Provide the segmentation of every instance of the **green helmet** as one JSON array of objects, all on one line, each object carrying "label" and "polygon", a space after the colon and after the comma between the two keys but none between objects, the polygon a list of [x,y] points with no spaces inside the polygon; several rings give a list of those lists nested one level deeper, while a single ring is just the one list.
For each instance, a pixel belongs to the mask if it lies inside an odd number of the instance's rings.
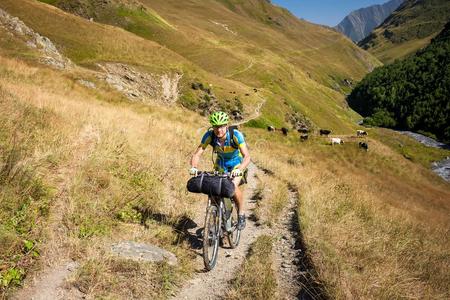
[{"label": "green helmet", "polygon": [[212,126],[219,126],[228,124],[229,119],[228,115],[224,112],[220,111],[216,112],[215,112],[210,115],[209,119]]}]

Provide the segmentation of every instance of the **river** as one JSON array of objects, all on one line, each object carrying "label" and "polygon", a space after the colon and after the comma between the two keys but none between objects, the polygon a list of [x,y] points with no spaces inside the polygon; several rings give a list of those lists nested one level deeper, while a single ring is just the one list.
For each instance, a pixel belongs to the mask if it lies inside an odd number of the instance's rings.
[{"label": "river", "polygon": [[[437,141],[424,135],[408,131],[398,131],[399,133],[410,136],[426,146],[431,147],[445,149],[450,150],[450,146],[443,143]],[[450,182],[450,156],[445,159],[437,162],[433,162],[431,166],[432,170],[446,181]]]}]

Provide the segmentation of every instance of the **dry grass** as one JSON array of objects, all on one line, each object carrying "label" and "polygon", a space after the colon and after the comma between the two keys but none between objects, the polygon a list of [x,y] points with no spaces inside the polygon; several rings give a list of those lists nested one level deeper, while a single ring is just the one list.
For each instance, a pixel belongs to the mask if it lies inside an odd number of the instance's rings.
[{"label": "dry grass", "polygon": [[252,244],[247,258],[231,284],[231,288],[224,299],[277,299],[277,286],[275,274],[272,263],[273,261],[272,255],[273,241],[271,237],[266,235],[262,235]]},{"label": "dry grass", "polygon": [[296,143],[291,140],[272,143],[266,133],[259,132],[259,140],[252,143],[264,141],[266,145],[252,150],[252,155],[260,165],[274,172],[277,177],[295,184],[300,188],[299,212],[302,231],[310,257],[329,294],[334,298],[342,299],[355,298],[435,298],[444,299],[449,296],[448,284],[449,278],[448,272],[450,243],[448,236],[450,205],[446,199],[450,198],[449,187],[425,168],[406,159],[400,154],[374,140],[370,140],[372,147],[368,153],[358,150],[356,143],[348,143],[342,147],[326,146],[322,140],[313,140],[307,143]]},{"label": "dry grass", "polygon": [[254,212],[255,216],[261,223],[266,224],[271,227],[278,222],[284,207],[286,206],[289,197],[287,187],[285,183],[280,180],[276,178],[271,177],[267,175],[260,175],[259,177],[260,181],[257,187],[257,195],[258,199],[257,206]]},{"label": "dry grass", "polygon": [[[46,212],[38,219],[39,229],[32,239],[42,256],[42,262],[56,263],[65,253],[81,262],[82,270],[97,266],[86,257],[101,259],[101,254],[116,237],[151,242],[173,251],[181,258],[179,267],[169,269],[170,273],[185,274],[192,271],[188,247],[183,241],[183,237],[176,227],[178,220],[190,215],[192,203],[198,198],[186,194],[184,185],[188,177],[186,170],[188,159],[192,150],[198,142],[192,133],[197,129],[179,120],[181,114],[189,124],[203,123],[196,116],[180,109],[173,108],[169,111],[165,107],[122,104],[110,104],[106,100],[115,95],[99,91],[97,95],[100,101],[92,100],[91,92],[50,70],[36,69],[14,60],[1,58],[0,85],[2,93],[14,100],[2,103],[9,114],[3,115],[1,140],[3,145],[18,127],[23,126],[24,135],[18,142],[26,151],[22,157],[38,179],[43,179],[43,186],[52,191],[51,203],[47,200],[38,202],[47,205]],[[97,276],[110,276],[110,266],[98,265]],[[22,250],[22,245],[16,243],[17,247],[8,250],[11,257]],[[12,195],[3,202],[9,205],[16,202],[17,196]],[[31,223],[37,220],[32,216],[26,215],[26,222]],[[155,295],[161,295],[160,287],[156,287]],[[152,229],[143,231],[141,223]],[[28,269],[28,265],[22,269],[22,277]],[[95,290],[93,295],[103,295],[101,291]],[[22,183],[18,183],[21,187],[31,191]],[[176,276],[168,277],[171,283]],[[16,266],[8,263],[8,268]],[[127,282],[132,289],[133,283]],[[55,230],[63,225],[62,230]]]}]

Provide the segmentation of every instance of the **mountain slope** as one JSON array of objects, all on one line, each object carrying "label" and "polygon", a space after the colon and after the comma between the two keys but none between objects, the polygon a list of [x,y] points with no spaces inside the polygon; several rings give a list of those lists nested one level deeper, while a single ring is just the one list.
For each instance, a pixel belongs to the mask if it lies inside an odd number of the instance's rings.
[{"label": "mountain slope", "polygon": [[396,59],[401,59],[413,53],[419,49],[427,45],[436,34],[441,31],[445,24],[450,18],[450,2],[445,0],[406,0],[400,7],[365,39],[358,43],[364,49],[369,51],[386,64],[392,62]]},{"label": "mountain slope", "polygon": [[[254,105],[262,100],[252,92],[249,96],[244,96],[255,87],[266,92],[267,105],[263,107],[263,116],[259,124],[286,125],[286,115],[294,113],[305,115],[318,126],[341,128],[349,128],[350,124],[341,121],[352,117],[352,113],[347,110],[342,94],[349,91],[343,80],[347,78],[357,80],[380,63],[375,59],[331,30],[299,20],[286,11],[261,0],[244,2],[240,1],[192,0],[182,2],[176,1],[108,1],[106,5],[98,6],[94,14],[90,15],[88,3],[97,3],[93,0],[71,2],[71,6],[64,5],[69,1],[51,1],[57,6],[95,21],[122,27],[131,32],[177,53],[192,64],[184,69],[185,73],[193,71],[195,65],[203,74],[192,74],[191,79],[197,77],[202,81],[213,84],[213,91],[224,107],[224,100],[233,100],[233,91],[244,104]],[[34,14],[47,9],[41,4],[38,9],[31,8],[25,12],[8,0],[3,5],[19,16],[32,22],[33,27],[40,28],[54,40],[67,49],[63,31],[59,36],[55,36],[56,30],[45,30],[46,25],[41,21],[47,17],[30,18],[29,14]],[[200,101],[186,89],[183,94],[182,102],[189,107],[196,108]],[[28,1],[23,1],[28,6],[38,6]],[[188,81],[187,74],[182,79]],[[186,12],[180,16],[180,11]],[[139,59],[133,63],[139,64]],[[77,61],[83,64],[89,62]],[[236,86],[240,86],[239,92]]]},{"label": "mountain slope", "polygon": [[392,64],[378,68],[361,81],[352,92],[348,98],[350,106],[363,115],[367,117],[365,121],[371,125],[393,127],[409,130],[422,131],[433,134],[446,143],[450,143],[450,58],[450,21],[438,36],[432,40],[431,44],[413,56],[402,61],[398,61]]},{"label": "mountain slope", "polygon": [[347,16],[336,26],[334,28],[341,32],[347,36],[355,42],[358,42],[368,36],[372,30],[382,23],[389,15],[403,3],[403,0],[392,0],[381,5],[375,5],[364,8],[362,8],[352,12]]}]

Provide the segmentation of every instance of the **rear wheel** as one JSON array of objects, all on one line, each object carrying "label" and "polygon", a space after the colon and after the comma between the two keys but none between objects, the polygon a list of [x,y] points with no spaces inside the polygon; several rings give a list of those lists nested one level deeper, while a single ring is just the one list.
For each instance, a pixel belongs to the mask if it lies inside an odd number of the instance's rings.
[{"label": "rear wheel", "polygon": [[228,232],[228,241],[231,248],[233,249],[237,247],[239,243],[240,239],[240,235],[241,231],[237,229],[238,219],[238,213],[237,206],[235,202],[236,201],[232,201],[232,210],[230,218],[231,218],[231,232]]},{"label": "rear wheel", "polygon": [[203,254],[204,264],[207,270],[212,270],[215,266],[217,261],[219,244],[220,236],[220,228],[221,224],[219,208],[213,205],[208,208],[205,219],[205,223],[203,235]]}]

